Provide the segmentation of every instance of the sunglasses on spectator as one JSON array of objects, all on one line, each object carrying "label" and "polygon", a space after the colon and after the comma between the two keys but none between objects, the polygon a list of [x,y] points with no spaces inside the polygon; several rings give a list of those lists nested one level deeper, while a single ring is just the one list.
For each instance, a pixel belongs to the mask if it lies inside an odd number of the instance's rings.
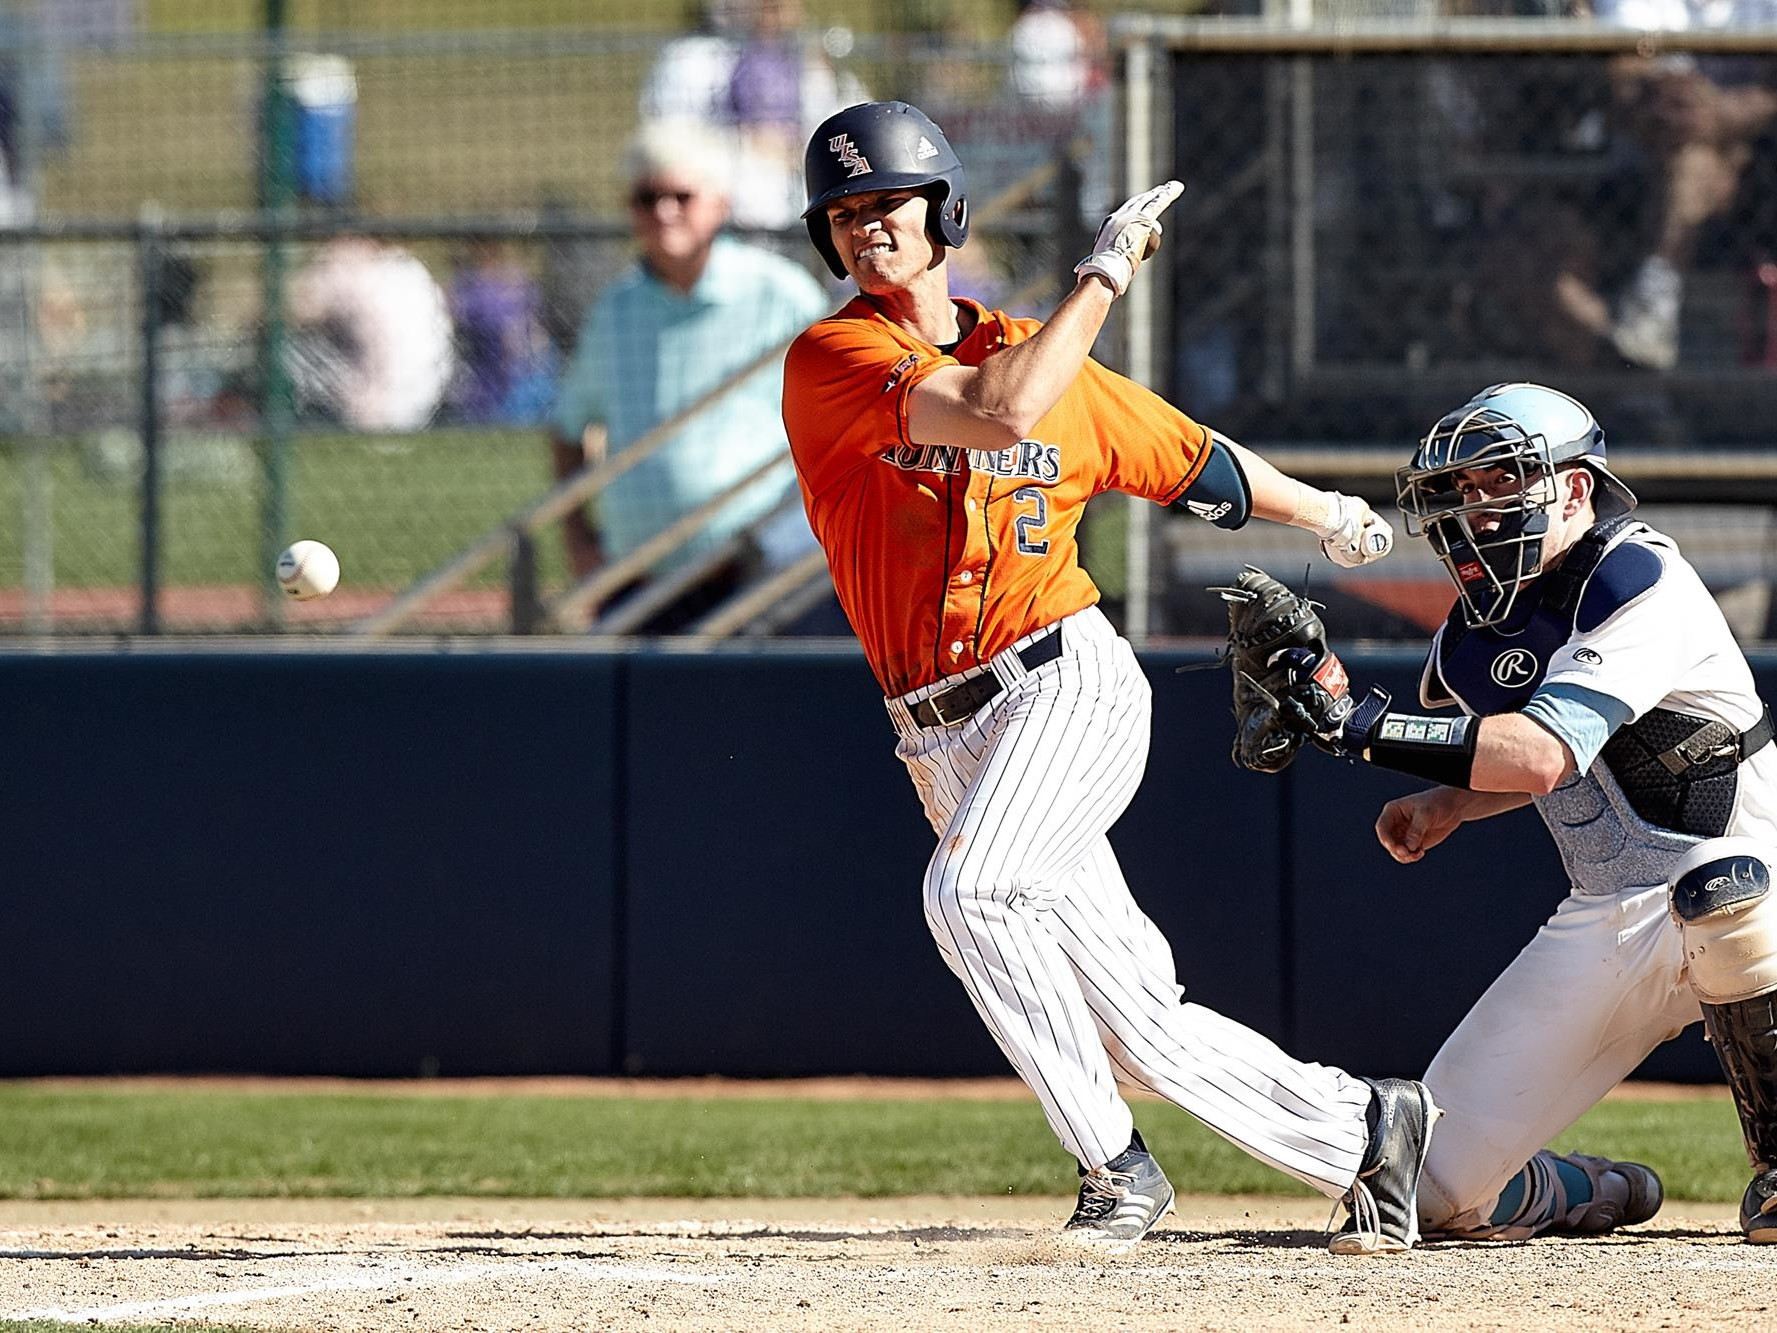
[{"label": "sunglasses on spectator", "polygon": [[686,207],[696,195],[693,191],[640,186],[633,190],[629,198],[630,206],[644,210],[653,210],[663,200],[670,201],[680,208]]}]

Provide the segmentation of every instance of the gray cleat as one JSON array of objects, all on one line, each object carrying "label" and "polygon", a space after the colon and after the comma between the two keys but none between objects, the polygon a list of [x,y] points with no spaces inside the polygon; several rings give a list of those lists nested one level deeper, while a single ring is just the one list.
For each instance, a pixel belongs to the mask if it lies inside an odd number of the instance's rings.
[{"label": "gray cleat", "polygon": [[1754,1243],[1777,1243],[1777,1168],[1772,1168],[1755,1177],[1746,1190],[1740,1210],[1740,1222],[1747,1239]]},{"label": "gray cleat", "polygon": [[1425,1084],[1414,1080],[1385,1079],[1371,1081],[1379,1116],[1359,1174],[1342,1201],[1349,1210],[1347,1222],[1328,1244],[1333,1254],[1368,1255],[1405,1252],[1419,1240],[1417,1190],[1434,1124],[1441,1114]]},{"label": "gray cleat", "polygon": [[1596,1235],[1609,1233],[1621,1226],[1634,1225],[1651,1219],[1663,1205],[1663,1185],[1657,1173],[1643,1164],[1574,1153],[1558,1155],[1560,1159],[1584,1170],[1592,1185],[1592,1199],[1549,1228],[1551,1234]]},{"label": "gray cleat", "polygon": [[1142,1239],[1174,1205],[1174,1189],[1137,1133],[1126,1151],[1103,1166],[1082,1175],[1077,1208],[1063,1229],[1068,1235],[1120,1254]]}]

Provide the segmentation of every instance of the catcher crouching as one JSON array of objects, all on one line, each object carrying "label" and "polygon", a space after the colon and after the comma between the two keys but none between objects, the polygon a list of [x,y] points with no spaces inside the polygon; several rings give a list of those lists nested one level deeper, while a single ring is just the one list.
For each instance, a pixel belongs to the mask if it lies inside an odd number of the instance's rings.
[{"label": "catcher crouching", "polygon": [[1375,826],[1381,845],[1400,863],[1416,863],[1465,823],[1533,804],[1556,840],[1569,881],[1555,914],[1472,1009],[1433,1060],[1424,1080],[1447,1119],[1429,1150],[1417,1202],[1425,1234],[1519,1238],[1541,1234],[1596,1234],[1652,1218],[1663,1198],[1652,1167],[1544,1148],[1669,1037],[1701,1018],[1733,1094],[1752,1172],[1738,1218],[1747,1241],[1777,1243],[1777,837],[1777,756],[1770,714],[1720,610],[1673,540],[1634,518],[1636,496],[1609,467],[1602,428],[1580,402],[1549,387],[1495,384],[1438,420],[1395,479],[1408,534],[1425,539],[1454,581],[1458,598],[1429,646],[1418,703],[1432,715],[1398,709],[1381,688],[1355,699],[1313,604],[1255,568],[1220,593],[1228,600],[1238,765],[1280,772],[1306,744],[1436,784],[1385,804]]}]

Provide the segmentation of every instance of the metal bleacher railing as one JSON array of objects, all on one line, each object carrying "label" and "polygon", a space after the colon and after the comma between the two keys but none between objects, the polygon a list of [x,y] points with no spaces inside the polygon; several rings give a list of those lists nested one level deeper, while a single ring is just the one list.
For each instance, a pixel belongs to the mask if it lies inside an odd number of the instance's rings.
[{"label": "metal bleacher railing", "polygon": [[[782,360],[790,339],[764,352],[614,456],[580,470],[482,536],[352,628],[357,636],[378,637],[395,631],[436,600],[503,556],[509,561],[511,632],[576,631],[590,627],[594,633],[625,633],[662,599],[730,552],[727,546],[707,554],[699,565],[663,582],[608,617],[596,616],[603,602],[695,537],[733,499],[783,463],[783,456],[768,460],[674,522],[630,554],[600,568],[548,600],[540,599],[535,582],[537,540],[571,511],[595,498],[610,482],[665,446],[683,429],[763,369]],[[815,552],[739,591],[693,626],[689,638],[711,640],[730,636],[759,621],[770,625],[773,612],[799,607],[827,581],[824,560]],[[1080,176],[1072,145],[974,206],[972,228],[985,238],[1046,190],[1058,190],[1073,204],[1051,210],[1064,234],[1057,237],[1056,253],[1072,254],[1078,229]],[[1035,273],[1008,299],[1019,306],[1041,299],[1058,287],[1058,273]]]}]

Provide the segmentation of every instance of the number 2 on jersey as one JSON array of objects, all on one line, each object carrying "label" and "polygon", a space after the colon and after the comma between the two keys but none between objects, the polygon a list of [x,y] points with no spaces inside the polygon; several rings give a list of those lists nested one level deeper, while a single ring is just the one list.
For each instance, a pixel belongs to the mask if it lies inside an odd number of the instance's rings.
[{"label": "number 2 on jersey", "polygon": [[1034,512],[1020,514],[1013,522],[1017,549],[1022,555],[1046,555],[1050,548],[1049,539],[1032,536],[1041,531],[1047,520],[1047,500],[1043,489],[1033,486],[1019,487],[1013,494],[1013,499],[1034,502]]}]

